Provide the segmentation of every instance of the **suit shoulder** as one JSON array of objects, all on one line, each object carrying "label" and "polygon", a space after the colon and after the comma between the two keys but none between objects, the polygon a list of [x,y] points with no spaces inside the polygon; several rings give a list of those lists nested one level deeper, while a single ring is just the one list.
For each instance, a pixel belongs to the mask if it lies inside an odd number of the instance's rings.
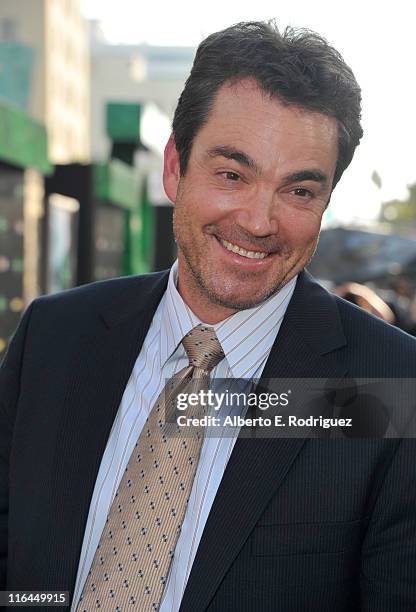
[{"label": "suit shoulder", "polygon": [[338,296],[333,296],[337,303],[344,325],[351,326],[357,331],[357,326],[365,328],[368,333],[388,338],[394,341],[408,343],[409,347],[416,347],[416,339],[402,330],[384,321],[380,318]]},{"label": "suit shoulder", "polygon": [[416,338],[399,329],[338,296],[333,296],[337,304],[348,345],[359,359],[358,354],[363,359],[367,360],[371,358],[373,366],[380,370],[392,371],[393,365],[395,370],[403,375],[416,376]]},{"label": "suit shoulder", "polygon": [[129,296],[140,304],[142,296],[146,294],[167,273],[166,271],[147,274],[121,277],[98,281],[34,299],[35,310],[41,313],[43,317],[50,315],[55,321],[61,317],[77,321],[94,316],[100,311],[117,304],[120,299],[128,300]]}]

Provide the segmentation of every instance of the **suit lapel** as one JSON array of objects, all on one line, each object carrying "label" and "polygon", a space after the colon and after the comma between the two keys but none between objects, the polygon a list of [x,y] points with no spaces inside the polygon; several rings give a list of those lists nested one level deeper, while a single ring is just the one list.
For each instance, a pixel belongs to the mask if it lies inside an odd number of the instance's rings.
[{"label": "suit lapel", "polygon": [[[268,439],[264,438],[251,439],[241,434],[236,442],[207,521],[183,597],[180,612],[189,612],[206,609],[233,561],[241,549],[267,505],[287,474],[306,440],[297,438]],[[335,350],[343,347],[346,343],[335,301],[321,286],[314,282],[306,271],[299,275],[296,287],[277,338],[264,369],[260,384],[270,378],[340,378],[346,375],[346,368]]]},{"label": "suit lapel", "polygon": [[158,274],[141,281],[139,286],[133,283],[118,297],[117,302],[108,307],[100,313],[99,332],[85,334],[79,344],[79,352],[72,356],[71,375],[59,424],[50,497],[48,531],[54,534],[48,553],[48,559],[63,561],[47,569],[52,584],[74,587],[81,547],[91,499],[101,459],[128,380],[167,282],[168,274]]}]

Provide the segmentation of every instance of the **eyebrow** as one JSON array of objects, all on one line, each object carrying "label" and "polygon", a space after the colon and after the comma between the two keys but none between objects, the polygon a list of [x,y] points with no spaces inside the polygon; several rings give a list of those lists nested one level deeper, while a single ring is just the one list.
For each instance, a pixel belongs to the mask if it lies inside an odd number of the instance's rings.
[{"label": "eyebrow", "polygon": [[[233,160],[252,170],[255,174],[259,175],[261,174],[261,170],[258,164],[246,153],[240,150],[225,146],[219,146],[208,150],[208,155],[213,158],[218,156]],[[319,170],[315,169],[306,169],[287,175],[284,179],[284,183],[289,184],[294,182],[313,181],[326,186],[328,180],[327,176]]]},{"label": "eyebrow", "polygon": [[307,169],[305,170],[299,171],[288,175],[284,178],[284,182],[288,184],[296,182],[309,181],[314,181],[323,185],[327,184],[328,180],[327,176],[319,170],[313,169]]},{"label": "eyebrow", "polygon": [[248,155],[242,151],[230,147],[224,146],[219,146],[208,150],[208,155],[211,157],[216,157],[220,156],[228,159],[233,160],[248,168],[258,175],[261,174],[260,168],[254,160]]}]

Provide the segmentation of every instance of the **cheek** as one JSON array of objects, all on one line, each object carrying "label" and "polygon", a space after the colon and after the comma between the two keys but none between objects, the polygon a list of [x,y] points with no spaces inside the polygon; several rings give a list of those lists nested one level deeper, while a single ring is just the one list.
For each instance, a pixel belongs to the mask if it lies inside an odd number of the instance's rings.
[{"label": "cheek", "polygon": [[214,220],[210,212],[210,206],[200,198],[194,198],[190,199],[187,197],[176,201],[174,213],[174,228],[175,234],[179,240],[185,241],[190,244],[200,242],[203,237],[203,228],[213,222]]},{"label": "cheek", "polygon": [[309,210],[305,210],[292,208],[291,211],[285,210],[285,214],[280,217],[279,222],[279,227],[280,231],[290,237],[293,242],[300,245],[306,245],[315,241],[319,236],[321,225],[323,211]]},{"label": "cheek", "polygon": [[291,243],[292,248],[304,248],[316,241],[319,235],[320,223],[315,220],[309,219],[305,221],[298,217],[293,223],[281,222],[279,225],[279,232],[287,241]]},{"label": "cheek", "polygon": [[223,216],[229,212],[229,208],[223,200],[225,200],[213,191],[205,190],[194,190],[191,197],[188,196],[186,200],[183,204],[186,209],[188,221],[194,226],[204,227],[206,225],[218,222]]}]

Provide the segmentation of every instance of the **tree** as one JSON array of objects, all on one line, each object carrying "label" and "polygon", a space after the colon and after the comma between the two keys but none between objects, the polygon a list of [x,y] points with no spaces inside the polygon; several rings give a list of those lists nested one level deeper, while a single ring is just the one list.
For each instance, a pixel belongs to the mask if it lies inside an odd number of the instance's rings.
[{"label": "tree", "polygon": [[380,211],[379,220],[388,222],[395,225],[404,227],[415,230],[416,228],[416,183],[409,186],[408,185],[409,195],[406,200],[393,200],[383,203]]}]

